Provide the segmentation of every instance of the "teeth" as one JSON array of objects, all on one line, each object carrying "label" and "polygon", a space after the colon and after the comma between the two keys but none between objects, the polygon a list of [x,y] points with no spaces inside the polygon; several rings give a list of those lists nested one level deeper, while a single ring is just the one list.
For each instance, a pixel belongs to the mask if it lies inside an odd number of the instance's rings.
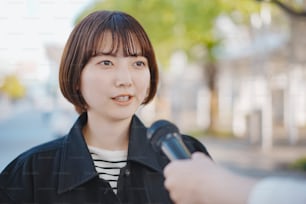
[{"label": "teeth", "polygon": [[122,102],[127,101],[129,100],[129,96],[117,96],[119,97],[115,97],[115,100]]}]

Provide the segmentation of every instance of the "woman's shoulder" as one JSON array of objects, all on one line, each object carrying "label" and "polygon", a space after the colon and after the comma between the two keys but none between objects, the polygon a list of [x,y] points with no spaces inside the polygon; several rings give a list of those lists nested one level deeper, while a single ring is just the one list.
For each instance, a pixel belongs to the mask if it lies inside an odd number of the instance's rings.
[{"label": "woman's shoulder", "polygon": [[25,158],[37,155],[44,154],[44,153],[57,151],[62,146],[63,142],[65,139],[65,137],[62,137],[55,139],[51,141],[46,142],[39,145],[33,147],[23,153],[18,157],[22,158],[26,157]]},{"label": "woman's shoulder", "polygon": [[34,186],[33,182],[42,181],[51,183],[52,178],[56,175],[56,170],[59,166],[59,152],[61,148],[64,138],[63,137],[34,147],[22,153],[18,156],[9,164],[3,170],[0,175],[0,190],[2,191],[0,194],[0,200],[9,200],[8,203],[12,202],[10,199],[18,200],[19,197],[26,200],[30,200],[32,195]]},{"label": "woman's shoulder", "polygon": [[51,159],[55,157],[55,156],[62,146],[63,142],[65,139],[65,137],[62,137],[57,139],[38,145],[33,147],[25,151],[18,156],[2,171],[1,175],[6,174],[6,175],[16,173],[24,168],[35,160],[42,160],[43,158],[47,158]]}]

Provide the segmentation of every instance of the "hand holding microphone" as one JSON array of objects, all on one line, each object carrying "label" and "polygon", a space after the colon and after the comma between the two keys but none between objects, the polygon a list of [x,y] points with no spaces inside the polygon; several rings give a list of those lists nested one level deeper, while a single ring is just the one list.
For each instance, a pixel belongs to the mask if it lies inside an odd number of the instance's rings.
[{"label": "hand holding microphone", "polygon": [[[206,155],[200,152],[191,154],[184,144],[178,129],[174,124],[164,120],[160,120],[152,124],[152,126],[148,129],[147,136],[151,143],[154,149],[162,151],[171,161],[164,169],[165,182],[164,183],[166,188],[169,192],[171,199],[177,204],[189,203],[190,204],[196,203],[211,204],[231,203],[236,204],[247,204],[246,201],[249,191],[254,186],[254,181],[237,176],[220,167],[216,164]],[[226,190],[221,190],[219,189],[228,189]],[[222,196],[219,195],[221,191]]]},{"label": "hand holding microphone", "polygon": [[191,155],[189,151],[183,142],[178,128],[172,123],[168,121],[164,120],[159,120],[152,124],[150,128],[149,128],[147,132],[147,136],[151,143],[154,149],[157,150],[161,149],[166,156],[171,160],[187,159],[191,158]]}]

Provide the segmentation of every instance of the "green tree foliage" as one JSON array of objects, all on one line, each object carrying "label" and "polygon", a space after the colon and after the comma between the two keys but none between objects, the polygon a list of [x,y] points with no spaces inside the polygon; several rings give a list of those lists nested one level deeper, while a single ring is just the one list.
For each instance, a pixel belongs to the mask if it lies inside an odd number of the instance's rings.
[{"label": "green tree foliage", "polygon": [[185,50],[188,55],[192,58],[191,48],[197,45],[203,46],[206,50],[207,56],[206,60],[214,60],[215,56],[212,52],[213,48],[222,40],[217,38],[214,32],[214,27],[215,19],[221,14],[227,14],[231,15],[234,12],[239,12],[241,17],[245,17],[253,11],[258,9],[258,4],[253,0],[167,0],[99,0],[101,1],[96,1],[82,12],[76,20],[76,23],[85,16],[94,11],[106,9],[113,10],[119,10],[127,12],[139,20],[149,35],[156,50],[158,59],[162,61],[163,64],[167,62],[170,56],[174,50],[181,49]]},{"label": "green tree foliage", "polygon": [[298,159],[293,162],[294,163],[289,164],[289,168],[291,168],[297,170],[306,171],[306,157],[302,157]]}]

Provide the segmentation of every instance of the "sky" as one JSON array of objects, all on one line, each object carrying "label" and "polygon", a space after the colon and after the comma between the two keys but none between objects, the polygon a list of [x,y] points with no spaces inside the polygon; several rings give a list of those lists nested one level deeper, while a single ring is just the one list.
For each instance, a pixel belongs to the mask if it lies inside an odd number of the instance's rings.
[{"label": "sky", "polygon": [[0,69],[9,70],[13,68],[16,61],[29,60],[43,61],[45,57],[44,54],[44,45],[52,43],[64,45],[73,27],[73,19],[93,0],[0,0]]}]

